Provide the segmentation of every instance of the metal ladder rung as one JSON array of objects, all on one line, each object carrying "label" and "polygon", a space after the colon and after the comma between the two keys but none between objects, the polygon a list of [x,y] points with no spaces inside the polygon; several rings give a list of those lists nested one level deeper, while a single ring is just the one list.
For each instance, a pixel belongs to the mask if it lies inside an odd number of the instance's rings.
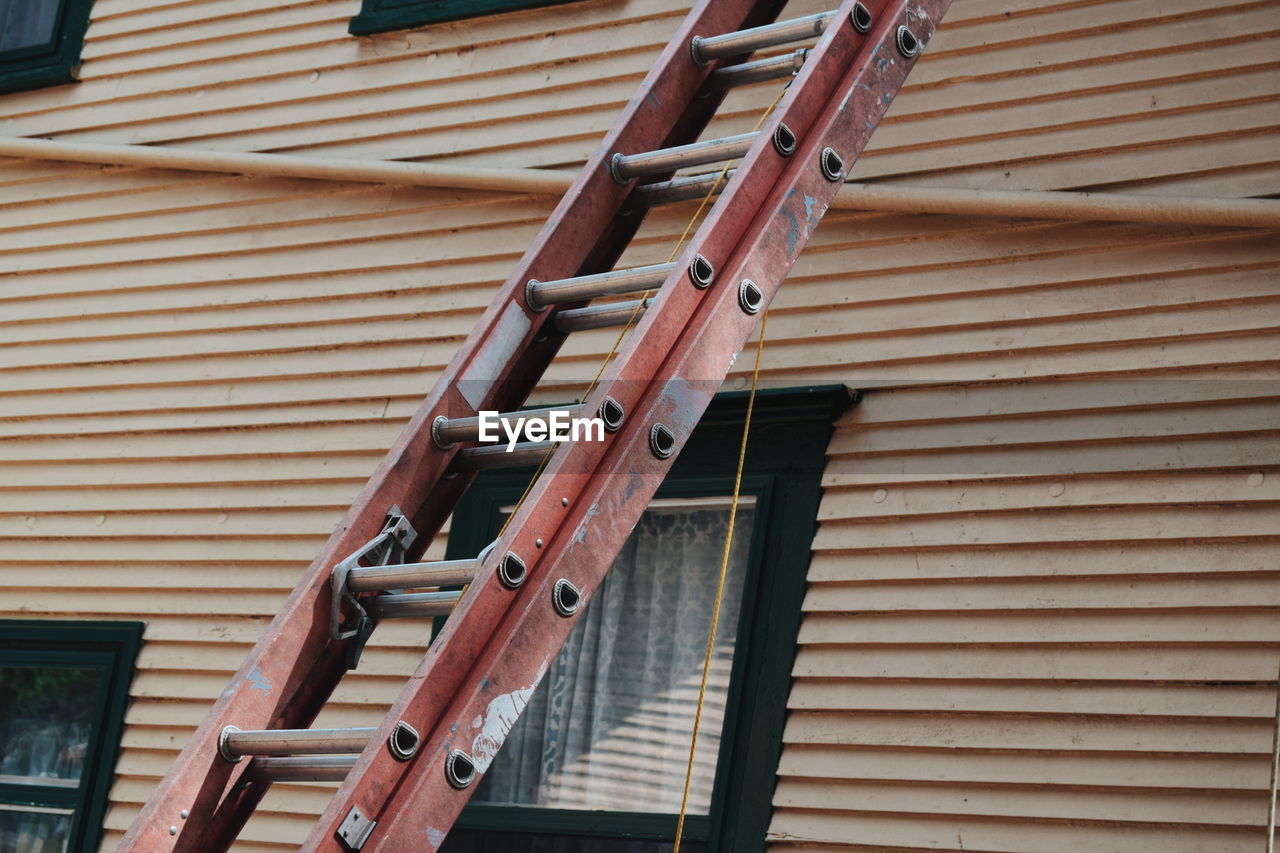
[{"label": "metal ladder rung", "polygon": [[640,316],[653,299],[642,299],[561,311],[554,316],[555,327],[562,333],[568,333],[623,325],[630,321],[633,316]]},{"label": "metal ladder rung", "polygon": [[412,618],[446,616],[451,612],[461,596],[461,591],[443,591],[441,592],[411,593],[383,595],[372,598],[368,603],[369,613],[377,620],[400,618]]},{"label": "metal ladder rung", "polygon": [[226,726],[221,732],[218,743],[218,749],[223,758],[234,763],[247,756],[325,755],[357,754],[363,750],[378,729],[370,728],[241,730],[233,726]]},{"label": "metal ladder rung", "polygon": [[[480,441],[480,420],[479,416],[451,419],[442,416],[437,418],[432,428],[432,434],[436,444],[443,449],[448,449],[458,442],[473,442]],[[564,412],[575,415],[582,411],[581,403],[563,406],[547,407],[515,412],[501,413],[497,416],[499,420],[514,422],[523,419],[526,425],[533,422],[547,423],[554,412]],[[504,427],[499,426],[500,438],[505,441]]]},{"label": "metal ladder rung", "polygon": [[799,49],[791,53],[720,68],[712,72],[706,84],[708,91],[721,91],[760,82],[793,76],[803,66],[809,49]]},{"label": "metal ladder rung", "polygon": [[716,36],[706,37],[694,36],[689,49],[695,61],[704,65],[715,59],[749,53],[762,48],[784,44],[821,35],[836,12],[832,10],[812,15]]},{"label": "metal ladder rung", "polygon": [[639,204],[646,206],[654,206],[704,198],[712,190],[718,193],[724,189],[737,169],[728,169],[723,176],[718,172],[676,177],[668,181],[659,182],[638,186],[632,196]]},{"label": "metal ladder rung", "polygon": [[529,467],[538,465],[546,454],[554,448],[555,441],[517,443],[512,451],[508,452],[505,445],[496,445],[468,448],[461,450],[454,459],[451,468],[455,471],[477,471],[516,467]]},{"label": "metal ladder rung", "polygon": [[541,310],[553,304],[594,299],[601,296],[628,293],[655,289],[660,286],[675,267],[675,263],[663,263],[565,279],[549,281],[530,280],[526,286],[526,302],[532,310]]},{"label": "metal ladder rung", "polygon": [[761,132],[748,133],[631,155],[615,153],[609,162],[610,173],[618,183],[624,184],[636,177],[673,172],[681,168],[740,158],[745,155]]},{"label": "metal ladder rung", "polygon": [[444,586],[469,583],[479,570],[480,562],[476,559],[443,561],[354,568],[347,574],[347,588],[353,592],[368,592],[423,587]]},{"label": "metal ladder rung", "polygon": [[356,755],[344,756],[302,757],[266,757],[256,758],[250,771],[256,779],[267,782],[340,782],[344,780],[357,760]]}]

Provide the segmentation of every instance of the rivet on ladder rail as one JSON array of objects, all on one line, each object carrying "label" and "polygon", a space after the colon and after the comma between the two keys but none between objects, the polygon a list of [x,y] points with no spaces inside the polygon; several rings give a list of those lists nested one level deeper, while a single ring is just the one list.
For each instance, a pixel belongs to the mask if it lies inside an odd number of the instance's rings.
[{"label": "rivet on ladder rail", "polygon": [[861,2],[856,2],[850,14],[852,25],[857,32],[865,34],[869,32],[873,22],[871,13],[867,7]]},{"label": "rivet on ladder rail", "polygon": [[[622,405],[611,396],[607,396],[599,407],[598,414],[604,425],[606,431],[612,433],[621,428],[624,418],[624,410]],[[565,506],[569,505],[566,498],[563,502]]]},{"label": "rivet on ladder rail", "polygon": [[749,279],[744,279],[739,286],[739,305],[746,314],[754,315],[759,311],[763,302],[763,293],[755,282]]},{"label": "rivet on ladder rail", "polygon": [[674,451],[675,443],[675,437],[668,427],[660,423],[655,423],[650,430],[649,443],[651,451],[657,458],[662,459],[670,457]]},{"label": "rivet on ladder rail", "polygon": [[917,38],[911,30],[905,26],[899,26],[896,37],[896,41],[898,49],[902,56],[909,59],[915,57],[919,48],[919,42]]},{"label": "rivet on ladder rail", "polygon": [[820,157],[820,165],[824,177],[831,182],[838,182],[844,180],[844,164],[842,159],[836,151],[828,146],[822,150]]},{"label": "rivet on ladder rail", "polygon": [[420,743],[420,737],[417,731],[411,726],[403,721],[398,721],[392,733],[388,739],[388,748],[392,756],[399,761],[405,761],[412,757],[418,750]]},{"label": "rivet on ladder rail", "polygon": [[531,278],[526,282],[525,291],[525,302],[527,307],[531,310],[537,312],[545,311],[551,304],[539,304],[536,297],[536,288],[541,282],[540,280]]},{"label": "rivet on ladder rail", "polygon": [[714,275],[714,267],[706,257],[699,253],[694,258],[689,267],[689,274],[691,282],[700,289],[705,289],[712,283]]},{"label": "rivet on ladder rail", "polygon": [[579,609],[582,599],[581,593],[575,585],[566,579],[558,579],[553,588],[553,605],[557,613],[565,618],[572,615]]},{"label": "rivet on ladder rail", "polygon": [[476,767],[472,758],[465,752],[455,749],[448,754],[445,764],[445,776],[450,785],[460,790],[468,787],[474,781],[476,773]]},{"label": "rivet on ladder rail", "polygon": [[775,149],[783,156],[790,156],[795,150],[797,142],[795,135],[785,123],[780,123],[775,130],[772,138]]},{"label": "rivet on ladder rail", "polygon": [[433,441],[440,450],[448,450],[455,446],[455,442],[448,442],[444,440],[440,434],[441,428],[450,421],[446,415],[438,415],[432,422],[431,434]]},{"label": "rivet on ladder rail", "polygon": [[244,758],[244,755],[235,753],[230,750],[228,744],[228,739],[234,733],[242,730],[233,725],[226,725],[219,734],[218,743],[218,751],[223,759],[233,764],[238,763]]},{"label": "rivet on ladder rail", "polygon": [[497,571],[498,577],[502,585],[508,589],[515,589],[523,583],[527,575],[526,564],[513,552],[509,552],[500,560]]}]

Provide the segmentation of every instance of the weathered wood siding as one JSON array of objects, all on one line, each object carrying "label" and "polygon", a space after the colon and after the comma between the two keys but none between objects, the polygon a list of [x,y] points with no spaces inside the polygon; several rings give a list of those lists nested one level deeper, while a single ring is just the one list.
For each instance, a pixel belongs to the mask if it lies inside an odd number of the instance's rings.
[{"label": "weathered wood siding", "polygon": [[[1280,632],[1276,526],[1280,299],[1278,235],[1204,228],[837,213],[829,216],[774,306],[764,369],[769,382],[829,380],[874,387],[833,439],[772,829],[775,850],[1261,850]],[[489,194],[0,160],[0,616],[145,619],[148,624],[105,841],[111,847],[550,210],[551,201]],[[683,13],[683,3],[600,0],[360,40],[344,33],[356,2],[97,0],[80,85],[0,97],[0,133],[92,141],[528,166],[574,165],[588,154]],[[1186,0],[1048,3],[959,0],[855,174],[862,179],[998,188],[1102,187],[1138,192],[1231,196],[1279,193],[1276,2],[1209,7]],[[374,718],[422,652],[424,628],[388,625],[324,719],[344,725]],[[244,851],[284,850],[325,802],[323,788],[277,785],[244,836]],[[590,377],[612,337],[606,331],[574,337],[545,391]],[[658,214],[629,260],[663,260],[692,206]],[[736,94],[720,129],[747,130],[769,96],[762,87]]]}]

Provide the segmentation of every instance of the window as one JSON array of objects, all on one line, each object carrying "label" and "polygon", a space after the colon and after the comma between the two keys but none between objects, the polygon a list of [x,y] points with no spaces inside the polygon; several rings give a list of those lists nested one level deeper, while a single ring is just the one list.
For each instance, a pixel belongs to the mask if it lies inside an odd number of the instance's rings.
[{"label": "window", "polygon": [[575,0],[363,0],[360,13],[350,21],[349,32],[355,35],[364,35],[504,12],[564,4]]},{"label": "window", "polygon": [[0,853],[85,853],[98,850],[107,794],[112,781],[129,686],[143,628],[141,623],[99,622],[18,621],[0,620]]},{"label": "window", "polygon": [[[718,396],[623,549],[442,849],[442,853],[656,853],[670,850],[679,803],[746,402],[745,394]],[[683,849],[690,851],[762,851],[767,827],[825,453],[831,422],[850,402],[843,386],[767,392],[758,395],[707,701],[705,705]],[[473,555],[488,543],[527,483],[529,472],[488,472],[477,479],[456,511],[448,548],[451,559]]]},{"label": "window", "polygon": [[92,0],[0,0],[0,94],[75,81],[74,71],[78,66]]}]

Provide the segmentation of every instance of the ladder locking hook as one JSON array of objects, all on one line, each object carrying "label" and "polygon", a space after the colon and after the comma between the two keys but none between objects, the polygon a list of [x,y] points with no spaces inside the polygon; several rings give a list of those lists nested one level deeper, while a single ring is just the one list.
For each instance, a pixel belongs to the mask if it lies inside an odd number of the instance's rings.
[{"label": "ladder locking hook", "polygon": [[[333,567],[330,579],[331,591],[331,616],[330,635],[332,640],[354,640],[348,647],[346,665],[348,669],[356,668],[363,649],[374,628],[374,619],[349,588],[348,579],[351,571],[355,568],[393,565],[404,563],[407,550],[417,538],[417,533],[399,507],[393,506],[388,513],[383,529],[377,535]],[[350,619],[344,622],[342,608],[345,603],[354,614]]]}]

